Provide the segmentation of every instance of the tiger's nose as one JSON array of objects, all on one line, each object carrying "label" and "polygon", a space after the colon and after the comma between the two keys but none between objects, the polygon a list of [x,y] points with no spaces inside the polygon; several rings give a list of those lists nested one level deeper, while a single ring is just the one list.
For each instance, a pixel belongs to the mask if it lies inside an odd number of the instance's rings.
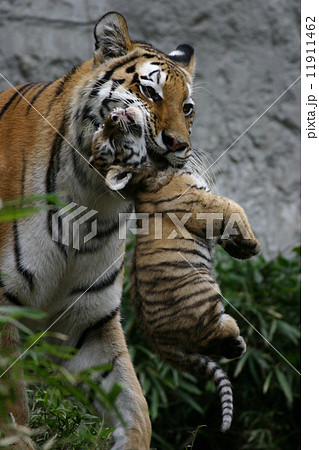
[{"label": "tiger's nose", "polygon": [[162,138],[163,142],[168,150],[168,151],[173,152],[179,150],[187,149],[188,147],[188,143],[179,141],[174,135],[166,134],[164,130],[162,133]]}]

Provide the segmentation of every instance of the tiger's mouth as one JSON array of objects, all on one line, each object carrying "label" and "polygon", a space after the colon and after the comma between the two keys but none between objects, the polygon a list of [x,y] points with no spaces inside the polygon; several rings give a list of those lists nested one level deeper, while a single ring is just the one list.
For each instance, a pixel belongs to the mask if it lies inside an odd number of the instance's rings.
[{"label": "tiger's mouth", "polygon": [[185,157],[178,154],[178,151],[174,153],[161,153],[157,150],[152,147],[147,147],[147,151],[148,155],[153,162],[157,165],[160,170],[163,170],[172,167],[179,169],[183,168],[190,156]]},{"label": "tiger's mouth", "polygon": [[165,168],[172,167],[180,169],[185,165],[191,155],[190,146],[185,142],[180,142],[173,136],[165,136],[165,132],[161,132],[157,138],[154,138],[148,129],[145,134],[146,142],[146,147],[148,155],[153,162],[158,165]]},{"label": "tiger's mouth", "polygon": [[151,161],[155,163],[159,170],[164,170],[171,166],[171,165],[164,155],[155,150],[151,147],[149,148],[147,148],[147,153],[151,160]]}]

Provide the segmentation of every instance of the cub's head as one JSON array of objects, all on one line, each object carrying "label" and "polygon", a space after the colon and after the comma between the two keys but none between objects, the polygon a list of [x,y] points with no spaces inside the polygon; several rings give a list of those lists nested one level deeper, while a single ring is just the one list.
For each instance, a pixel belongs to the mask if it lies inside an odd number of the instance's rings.
[{"label": "cub's head", "polygon": [[168,182],[177,169],[170,168],[163,170],[159,170],[164,165],[149,161],[145,145],[144,124],[144,119],[142,111],[137,106],[130,106],[125,109],[121,108],[117,108],[108,115],[103,126],[96,131],[93,138],[92,147],[92,155],[89,161],[92,166],[105,177],[105,182],[109,189],[115,191],[120,191],[126,188],[125,193],[126,196],[132,196],[141,189],[151,191],[155,191]]},{"label": "cub's head", "polygon": [[99,20],[95,27],[94,34],[96,47],[92,72],[81,94],[85,104],[82,108],[82,119],[85,123],[85,128],[90,127],[95,129],[103,123],[108,114],[117,108],[127,108],[133,105],[141,110],[144,118],[143,123],[147,153],[155,161],[164,162],[175,167],[181,167],[191,154],[190,133],[194,115],[194,103],[192,99],[192,82],[194,67],[194,52],[191,46],[185,44],[178,46],[176,50],[167,55],[157,50],[149,44],[131,40],[129,36],[125,19],[119,13],[108,13]]},{"label": "cub's head", "polygon": [[[89,161],[94,168],[105,177],[107,186],[112,190],[119,190],[123,189],[132,177],[132,173],[146,163],[147,166],[147,153],[145,144],[144,121],[144,117],[141,109],[135,106],[130,106],[124,109],[122,108],[117,108],[110,113],[107,117],[104,125],[95,132],[92,144],[92,155]],[[115,166],[119,169],[113,181],[109,182],[111,175],[110,169]]]}]

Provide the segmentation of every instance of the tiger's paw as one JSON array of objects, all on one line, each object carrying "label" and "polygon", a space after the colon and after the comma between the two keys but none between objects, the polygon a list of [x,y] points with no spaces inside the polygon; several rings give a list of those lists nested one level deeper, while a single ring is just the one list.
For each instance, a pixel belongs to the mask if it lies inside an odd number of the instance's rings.
[{"label": "tiger's paw", "polygon": [[235,359],[239,358],[245,353],[246,349],[246,344],[242,336],[237,336],[239,337],[230,337],[224,340],[221,345],[221,355],[227,358],[228,359]]},{"label": "tiger's paw", "polygon": [[220,239],[218,243],[222,246],[223,249],[233,257],[239,259],[247,259],[257,255],[261,252],[262,247],[260,243],[257,239],[245,239],[237,235],[235,236],[231,236],[227,239]]}]

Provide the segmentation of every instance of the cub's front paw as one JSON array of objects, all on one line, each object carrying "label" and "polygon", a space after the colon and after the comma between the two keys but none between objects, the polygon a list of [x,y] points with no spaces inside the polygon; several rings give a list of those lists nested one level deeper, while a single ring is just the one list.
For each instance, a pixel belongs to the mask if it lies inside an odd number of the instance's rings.
[{"label": "cub's front paw", "polygon": [[239,358],[245,353],[246,349],[246,345],[244,340],[242,336],[237,336],[239,337],[230,337],[224,340],[221,345],[221,355],[229,359],[235,359]]},{"label": "cub's front paw", "polygon": [[233,257],[239,259],[247,259],[259,254],[261,251],[262,247],[260,243],[257,239],[245,239],[237,235],[235,236],[231,236],[227,239],[220,239],[218,243],[222,246],[223,249]]}]

